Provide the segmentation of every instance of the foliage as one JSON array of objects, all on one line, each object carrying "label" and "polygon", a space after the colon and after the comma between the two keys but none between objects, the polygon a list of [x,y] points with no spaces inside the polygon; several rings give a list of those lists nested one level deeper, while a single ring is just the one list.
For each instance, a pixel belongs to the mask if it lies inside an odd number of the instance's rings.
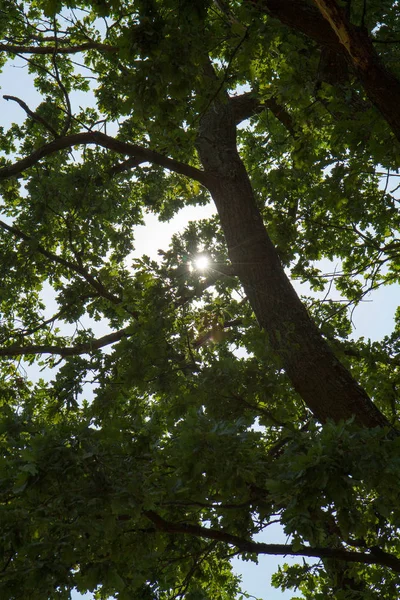
[{"label": "foliage", "polygon": [[[262,10],[262,2],[163,0],[32,0],[21,4],[4,0],[0,4],[1,64],[22,60],[42,100],[33,108],[27,98],[5,97],[20,107],[22,119],[1,130],[0,313],[0,446],[1,598],[10,599],[71,598],[71,589],[93,592],[95,598],[225,600],[244,594],[229,562],[235,554],[254,561],[262,553],[299,556],[299,564],[281,567],[272,582],[278,587],[296,589],[296,598],[391,599],[400,595],[399,439],[398,435],[400,313],[390,336],[376,342],[352,337],[351,310],[378,286],[399,284],[399,215],[397,194],[400,145],[349,61],[339,76],[325,67],[326,47]],[[185,207],[207,205],[215,179],[199,156],[199,130],[214,108],[238,100],[237,148],[250,177],[256,204],[289,277],[307,283],[315,296],[302,298],[320,333],[393,427],[362,428],[355,418],[320,422],[284,369],[284,358],[258,324],[247,290],[262,284],[243,283],[229,258],[222,215],[189,223],[154,260],[135,249],[135,232],[151,213],[168,222]],[[392,43],[400,24],[395,2],[351,2],[350,22],[365,27],[381,58],[399,78],[399,43]],[[289,537],[288,545],[264,544],[254,537],[278,519]],[[198,252],[211,258],[203,273],[193,265]],[[216,146],[214,155],[229,168],[229,156]],[[330,277],[323,272],[333,262],[340,265]]]}]

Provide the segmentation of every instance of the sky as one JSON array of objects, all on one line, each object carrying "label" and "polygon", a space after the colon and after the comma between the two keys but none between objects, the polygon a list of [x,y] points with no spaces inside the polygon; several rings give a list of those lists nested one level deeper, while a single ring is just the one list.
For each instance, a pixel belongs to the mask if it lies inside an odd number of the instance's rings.
[{"label": "sky", "polygon": [[[394,314],[398,305],[399,289],[393,286],[380,289],[370,294],[353,313],[354,335],[378,340],[392,331]],[[156,216],[151,214],[147,215],[145,225],[137,227],[135,232],[136,246],[135,255],[147,254],[156,260],[158,248],[166,250],[172,234],[183,230],[188,221],[208,217],[215,212],[213,204],[202,207],[189,207],[180,211],[170,223],[159,223]],[[34,110],[40,101],[40,96],[33,87],[25,68],[21,68],[21,63],[6,66],[0,77],[0,125],[7,128],[12,121],[20,122],[24,120],[25,114],[17,104],[3,100],[2,95],[6,94],[20,97]],[[243,575],[243,589],[252,595],[265,600],[287,600],[297,594],[293,591],[283,592],[270,587],[270,575],[276,571],[278,564],[297,562],[296,559],[267,556],[260,556],[258,564],[234,559],[233,564],[236,572]],[[286,537],[280,526],[272,525],[257,540],[272,543],[286,543]],[[88,95],[80,94],[73,97],[74,106],[86,104],[88,100]],[[308,288],[295,281],[294,286],[299,293],[309,294]],[[92,599],[92,594],[81,595],[74,591],[73,600]],[[331,270],[336,266],[326,262],[322,267]],[[52,304],[53,298],[49,296],[47,300]]]}]

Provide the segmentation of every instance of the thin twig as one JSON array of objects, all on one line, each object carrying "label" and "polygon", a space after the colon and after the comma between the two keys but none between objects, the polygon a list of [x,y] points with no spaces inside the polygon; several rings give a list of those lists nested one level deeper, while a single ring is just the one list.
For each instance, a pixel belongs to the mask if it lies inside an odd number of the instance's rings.
[{"label": "thin twig", "polygon": [[68,92],[61,79],[58,68],[56,55],[58,46],[57,29],[57,24],[55,16],[54,18],[54,23],[55,45],[55,51],[52,56],[52,60],[54,71],[55,78],[59,87],[63,94],[65,102],[66,108],[67,117],[63,128],[61,132],[61,136],[65,136],[67,134],[71,124],[72,116],[72,111],[71,104]]},{"label": "thin twig", "polygon": [[41,254],[55,263],[65,267],[73,272],[82,276],[100,295],[114,304],[121,304],[121,298],[110,292],[105,288],[101,281],[91,274],[82,266],[74,263],[57,255],[43,247],[40,243],[39,245],[34,238],[26,234],[14,226],[11,226],[0,220],[0,228],[11,233],[16,237],[26,242],[31,243],[33,242],[35,251]]},{"label": "thin twig", "polygon": [[3,98],[7,101],[13,101],[19,104],[24,111],[35,121],[39,123],[45,127],[54,137],[58,137],[58,133],[45,119],[35,112],[31,110],[25,102],[19,98],[15,96],[3,95]]}]

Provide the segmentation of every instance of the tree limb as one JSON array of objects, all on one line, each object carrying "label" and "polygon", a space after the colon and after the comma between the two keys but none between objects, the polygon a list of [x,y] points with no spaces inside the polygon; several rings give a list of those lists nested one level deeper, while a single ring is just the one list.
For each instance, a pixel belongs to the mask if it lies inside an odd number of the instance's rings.
[{"label": "tree limb", "polygon": [[206,187],[208,187],[209,177],[201,170],[171,158],[165,156],[157,152],[138,145],[125,142],[119,140],[100,132],[96,131],[94,132],[83,132],[62,137],[42,146],[33,152],[28,156],[12,164],[0,169],[0,180],[21,174],[25,170],[37,164],[41,159],[58,151],[80,145],[85,145],[94,144],[115,152],[129,156],[136,159],[139,164],[147,162],[163,167],[171,171],[188,177],[196,180]]},{"label": "tree limb", "polygon": [[351,24],[345,17],[344,12],[340,9],[335,0],[313,0],[324,19],[327,21],[340,42],[352,60],[356,67],[363,69],[368,68],[369,58],[369,53],[361,46],[357,43],[363,38],[357,39],[359,36],[367,33]]},{"label": "tree limb", "polygon": [[24,111],[35,121],[42,125],[56,137],[59,136],[57,132],[46,120],[35,112],[31,110],[25,102],[19,98],[14,96],[7,95],[3,95],[3,98],[7,101],[11,100],[19,104]]},{"label": "tree limb", "polygon": [[326,20],[337,37],[338,41],[353,65],[368,96],[381,113],[391,128],[396,137],[400,142],[400,82],[383,64],[373,45],[366,29],[355,26],[347,19],[342,9],[337,5],[336,0],[314,0],[322,16]]},{"label": "tree limb", "polygon": [[114,53],[118,52],[119,48],[108,44],[105,44],[92,41],[67,47],[53,46],[29,46],[9,44],[0,43],[0,52],[6,52],[12,54],[34,54],[41,55],[52,54],[50,55],[59,54],[72,54],[82,52],[82,51],[94,49]]},{"label": "tree limb", "polygon": [[63,136],[67,135],[71,125],[72,119],[72,113],[71,104],[68,91],[64,84],[60,75],[59,69],[57,63],[56,55],[58,47],[59,47],[57,29],[57,21],[54,16],[53,20],[54,24],[55,51],[52,56],[53,69],[54,71],[53,75],[64,97],[66,117],[66,119],[60,135]]},{"label": "tree limb", "polygon": [[340,46],[334,33],[327,22],[322,17],[318,10],[309,2],[305,0],[243,0],[245,4],[251,5],[257,10],[268,14],[274,18],[278,19],[281,23],[299,31],[312,39],[319,45],[325,47],[329,47],[337,51]]},{"label": "tree limb", "polygon": [[161,531],[174,534],[184,534],[218,541],[232,545],[238,548],[240,552],[253,553],[257,554],[303,556],[318,558],[327,558],[339,560],[346,562],[381,565],[391,568],[394,572],[400,572],[400,559],[390,554],[383,551],[378,553],[371,553],[352,551],[339,548],[312,547],[304,546],[297,550],[294,550],[292,545],[280,544],[270,544],[248,540],[242,538],[238,536],[230,534],[222,530],[217,530],[187,523],[177,523],[166,520],[152,510],[148,511],[144,511],[144,515]]},{"label": "tree limb", "polygon": [[68,347],[45,345],[37,345],[23,346],[13,345],[6,347],[0,348],[0,356],[9,357],[13,357],[27,355],[36,355],[45,354],[58,355],[62,357],[66,357],[87,354],[93,351],[114,343],[129,335],[128,328],[120,330],[91,341],[79,344],[73,347]]},{"label": "tree limb", "polygon": [[231,98],[236,125],[244,120],[267,109],[269,109],[273,114],[284,126],[292,136],[295,136],[295,130],[292,118],[285,108],[277,102],[275,98],[260,100],[252,91],[239,96],[235,96]]},{"label": "tree limb", "polygon": [[264,12],[277,19],[287,26],[308,36],[321,46],[330,48],[338,54],[344,54],[354,67],[368,97],[388,123],[396,137],[400,142],[400,81],[385,67],[376,51],[366,29],[357,27],[349,22],[335,0],[313,0],[319,9],[314,8],[311,4],[303,0],[242,0],[260,11]]}]

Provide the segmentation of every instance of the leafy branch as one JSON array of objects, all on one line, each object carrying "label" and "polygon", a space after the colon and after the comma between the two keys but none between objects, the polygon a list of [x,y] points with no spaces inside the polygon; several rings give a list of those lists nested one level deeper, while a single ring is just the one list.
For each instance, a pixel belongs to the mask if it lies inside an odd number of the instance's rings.
[{"label": "leafy branch", "polygon": [[7,224],[0,220],[0,228],[11,233],[16,237],[26,242],[33,244],[35,250],[39,253],[48,258],[54,263],[58,264],[77,274],[81,275],[99,294],[101,296],[114,304],[121,304],[121,299],[120,298],[106,289],[99,279],[95,277],[85,268],[81,265],[72,262],[53,253],[45,248],[32,237],[13,226]]},{"label": "leafy branch", "polygon": [[143,513],[155,525],[158,530],[173,534],[183,534],[215,540],[235,546],[241,552],[257,554],[276,555],[305,556],[315,558],[340,560],[346,562],[386,566],[396,572],[400,572],[400,559],[380,549],[372,548],[370,553],[353,551],[337,548],[314,547],[302,546],[298,548],[285,544],[270,544],[248,540],[221,530],[212,529],[197,525],[185,523],[177,523],[165,520],[155,512],[151,510]]},{"label": "leafy branch", "polygon": [[295,127],[292,117],[285,107],[281,104],[273,97],[261,100],[256,96],[254,92],[247,92],[239,96],[235,96],[231,98],[232,107],[236,124],[237,124],[250,117],[267,109],[269,109],[272,113],[282,124],[294,138],[296,134]]},{"label": "leafy branch", "polygon": [[23,346],[13,345],[4,348],[0,348],[0,356],[9,357],[13,357],[27,355],[32,355],[47,354],[58,355],[62,357],[66,357],[80,355],[89,353],[114,343],[129,335],[128,328],[125,328],[120,330],[93,340],[70,347],[43,345],[35,345]]},{"label": "leafy branch", "polygon": [[24,101],[17,97],[8,95],[3,95],[3,98],[7,101],[13,101],[20,105],[23,110],[35,121],[42,125],[56,137],[59,136],[57,132],[44,118],[37,113],[31,110],[27,104]]},{"label": "leafy branch", "polygon": [[[314,0],[315,9],[303,0],[291,1],[293,0],[244,0],[244,4],[249,4],[261,12],[265,12],[296,31],[302,32],[323,47],[331,48],[337,55],[344,55],[349,58],[364,88],[367,95],[391,128],[396,137],[400,141],[400,81],[387,69],[373,45],[373,41],[365,28],[357,27],[349,21],[345,13],[339,6],[335,0]],[[390,93],[383,92],[390,89]]]},{"label": "leafy branch", "polygon": [[116,139],[96,130],[95,132],[82,132],[61,137],[40,147],[28,156],[12,164],[0,169],[0,180],[19,175],[27,169],[35,165],[43,158],[62,150],[80,145],[87,145],[94,144],[112,151],[129,156],[137,160],[139,164],[147,162],[163,167],[169,170],[196,180],[207,188],[210,182],[210,176],[203,171],[187,164],[165,156],[158,152],[143,147],[139,145],[129,143]]},{"label": "leafy branch", "polygon": [[93,41],[83,43],[65,47],[63,46],[29,46],[10,44],[0,43],[0,52],[6,52],[12,54],[37,54],[35,55],[73,54],[92,49],[114,53],[118,52],[118,47]]}]

